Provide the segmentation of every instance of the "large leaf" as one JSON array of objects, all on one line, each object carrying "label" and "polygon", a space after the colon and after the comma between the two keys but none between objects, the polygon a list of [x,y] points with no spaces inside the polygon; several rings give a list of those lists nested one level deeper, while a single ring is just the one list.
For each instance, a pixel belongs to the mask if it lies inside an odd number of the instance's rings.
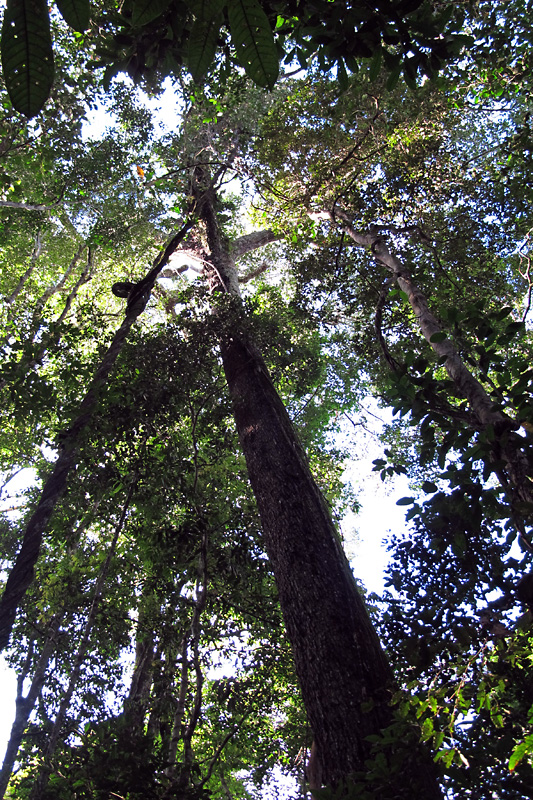
[{"label": "large leaf", "polygon": [[214,59],[216,52],[220,28],[223,21],[222,14],[207,23],[199,20],[195,20],[189,38],[185,60],[189,71],[195,82],[198,83],[202,80]]},{"label": "large leaf", "polygon": [[220,29],[223,21],[222,10],[224,6],[225,0],[203,0],[203,2],[188,4],[196,17],[189,37],[187,51],[185,59],[189,70],[194,80],[198,83],[204,77],[215,57]]},{"label": "large leaf", "polygon": [[143,26],[160,16],[168,7],[170,3],[170,0],[136,0],[133,5],[131,21],[131,25],[135,27],[139,26]]},{"label": "large leaf", "polygon": [[83,32],[88,28],[90,15],[90,5],[89,0],[56,0],[56,4],[63,18],[69,27],[78,32]]},{"label": "large leaf", "polygon": [[3,73],[7,91],[15,109],[29,117],[33,117],[41,110],[49,95],[53,83],[54,67],[48,10],[46,0],[8,0],[4,16],[1,39]]},{"label": "large leaf", "polygon": [[256,0],[231,0],[228,4],[228,14],[232,40],[237,52],[238,59],[248,75],[257,85],[272,89],[275,83],[279,72],[278,56],[271,28],[266,15]]}]

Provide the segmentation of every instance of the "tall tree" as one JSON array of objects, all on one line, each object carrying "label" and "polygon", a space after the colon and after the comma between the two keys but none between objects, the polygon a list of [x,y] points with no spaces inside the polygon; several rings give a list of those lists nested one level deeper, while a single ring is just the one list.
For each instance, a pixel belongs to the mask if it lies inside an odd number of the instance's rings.
[{"label": "tall tree", "polygon": [[[403,792],[406,768],[410,769],[409,792],[415,790],[427,797],[439,797],[439,790],[427,754],[416,746],[416,732],[410,730],[409,758],[399,759],[396,745],[392,748],[384,741],[381,755],[387,758],[389,777],[366,775],[365,763],[372,756],[373,744],[368,737],[377,737],[395,722],[390,702],[394,681],[344,555],[329,512],[312,477],[292,425],[256,347],[240,301],[237,274],[229,241],[221,231],[220,207],[211,173],[221,155],[223,166],[218,168],[220,181],[227,171],[224,162],[239,155],[229,126],[219,122],[220,135],[201,126],[194,135],[195,120],[189,114],[189,151],[205,151],[205,134],[210,133],[210,148],[218,151],[214,164],[196,156],[188,166],[193,181],[189,191],[194,211],[202,222],[206,241],[202,251],[192,242],[190,249],[208,265],[206,273],[215,297],[222,293],[216,316],[222,359],[234,405],[235,417],[263,524],[266,546],[272,563],[297,669],[316,742],[314,783],[341,786],[350,776],[377,781],[382,794]],[[27,529],[26,538],[3,596],[7,624],[13,616],[14,604],[28,584],[28,566],[34,563],[40,538],[53,507],[59,500],[70,468],[78,457],[79,440],[96,408],[96,392],[101,393],[112,363],[107,355],[63,443],[63,449]],[[143,310],[158,274],[190,225],[173,239],[147,278],[129,290],[126,319],[109,351],[114,357],[133,319]],[[243,236],[234,243],[240,255],[275,237],[269,234]],[[28,541],[37,543],[26,557]],[[23,569],[26,577],[21,581],[18,573]]]},{"label": "tall tree", "polygon": [[[503,168],[492,172],[477,148],[481,137],[463,132],[456,111],[434,101],[433,87],[427,86],[414,98],[402,92],[381,97],[376,60],[370,81],[346,77],[339,86],[321,78],[285,91],[278,110],[263,96],[244,107],[227,102],[217,125],[200,126],[204,108],[189,112],[183,134],[144,149],[145,165],[132,161],[134,145],[113,169],[136,168],[138,179],[123,177],[115,194],[95,176],[86,206],[103,210],[88,238],[86,208],[74,219],[75,244],[64,249],[61,276],[32,293],[48,243],[40,228],[25,231],[27,259],[20,281],[11,281],[6,356],[11,363],[4,389],[22,379],[26,363],[45,385],[60,386],[66,345],[76,354],[85,385],[97,361],[98,337],[67,338],[65,320],[75,310],[85,274],[76,274],[86,247],[91,285],[103,293],[116,278],[138,278],[137,272],[107,254],[119,230],[131,253],[148,245],[152,258],[180,214],[190,211],[199,222],[182,251],[203,269],[208,290],[166,294],[162,282],[154,293],[165,297],[159,309],[181,322],[180,337],[193,342],[183,305],[209,308],[197,330],[220,354],[276,580],[315,743],[310,776],[315,787],[325,782],[344,790],[348,778],[362,796],[439,796],[432,769],[413,729],[388,704],[393,679],[332,526],[330,511],[317,490],[291,422],[259,352],[290,312],[286,310],[263,328],[249,308],[261,308],[269,293],[247,303],[240,298],[236,258],[293,230],[293,307],[321,332],[336,325],[331,344],[358,345],[356,362],[380,393],[419,420],[424,463],[435,457],[450,466],[442,478],[452,481],[451,507],[463,511],[469,498],[475,514],[463,533],[446,528],[447,505],[437,493],[427,512],[439,543],[451,535],[455,550],[475,554],[461,543],[473,538],[482,496],[484,517],[496,516],[495,492],[483,483],[493,470],[512,500],[503,510],[527,542],[527,509],[514,501],[511,484],[528,489],[528,443],[508,430],[528,421],[528,373],[524,365],[525,335],[504,368],[503,348],[521,328],[517,319],[509,324],[499,305],[515,301],[519,275],[504,238],[527,228],[528,207],[515,193],[504,190]],[[114,396],[130,397],[132,380],[120,382],[121,357],[116,363],[114,378],[98,384],[99,396],[82,436],[67,435],[67,448],[79,472],[51,519],[41,574],[52,577],[59,544],[71,537],[90,485],[102,508],[101,533],[117,530],[113,497],[127,495],[130,480],[140,474],[116,575],[130,575],[142,541],[142,585],[132,594],[122,580],[102,606],[129,610],[110,627],[99,622],[115,664],[132,615],[138,617],[135,671],[121,721],[136,718],[138,735],[129,736],[117,718],[88,733],[83,749],[60,745],[59,729],[67,737],[76,721],[75,703],[69,714],[68,694],[83,704],[78,726],[92,714],[84,697],[105,673],[78,658],[65,658],[62,676],[68,691],[61,701],[60,680],[53,684],[42,712],[43,728],[54,726],[38,783],[42,795],[67,773],[79,779],[86,759],[96,759],[82,780],[98,782],[98,791],[115,792],[126,779],[120,754],[143,752],[142,792],[200,791],[209,784],[224,752],[230,772],[238,766],[230,747],[249,723],[252,712],[241,703],[243,684],[230,698],[241,711],[219,743],[206,733],[201,711],[208,695],[206,675],[207,654],[217,641],[209,626],[211,597],[230,583],[230,568],[223,583],[212,583],[210,557],[225,564],[216,510],[240,497],[224,470],[212,476],[225,445],[214,431],[227,417],[214,414],[207,435],[193,398],[176,402],[195,380],[178,357],[159,398],[174,409],[173,436],[154,424],[144,405],[160,406],[146,387],[132,404],[112,405]],[[275,230],[243,235],[226,215],[231,206],[219,190],[230,174],[256,175],[259,161],[269,164],[261,189],[276,206]],[[148,530],[163,514],[151,498],[171,481],[160,462],[168,458],[174,494],[179,489],[179,506],[171,505],[179,544],[196,542],[192,559],[176,565],[167,550],[159,565],[162,587],[156,591],[148,579],[155,554]],[[172,269],[159,258],[147,282],[120,281],[119,294],[128,295],[126,321],[143,309],[159,273],[172,280]],[[58,610],[49,592],[36,606],[46,610],[32,661],[38,688],[48,654],[46,631],[54,632]],[[473,277],[475,298],[494,310],[490,317],[455,313],[465,280]],[[47,213],[51,203],[28,203],[29,180],[21,196],[5,202],[9,213]],[[61,335],[45,339],[48,309],[69,284],[73,288],[56,321]],[[146,236],[136,241],[128,225],[107,224],[110,206],[134,216]],[[256,141],[256,156],[244,161],[258,105],[271,112]],[[35,348],[29,353],[16,347],[16,319],[27,320]],[[36,398],[47,415],[41,423],[60,428],[52,392]],[[507,137],[511,168],[520,171],[514,120]],[[186,459],[178,430],[182,419],[190,421],[192,449]],[[430,726],[431,698],[424,708],[424,736],[441,746],[443,740]],[[374,313],[378,345],[369,346],[368,330],[354,325]],[[470,405],[450,387],[432,350],[447,360],[452,378]],[[178,345],[157,332],[163,347],[152,350],[152,365]],[[325,212],[344,229],[318,227],[308,214]],[[382,270],[385,265],[411,298],[411,312]],[[74,625],[88,636],[95,626],[88,607]],[[455,347],[439,340],[446,319],[454,326]],[[107,281],[94,262],[96,244],[106,255]],[[179,622],[158,635],[158,620],[163,612]],[[525,469],[518,475],[508,448],[525,457]],[[105,407],[120,427],[119,437],[105,426]],[[290,361],[280,359],[279,386],[284,387]],[[81,394],[78,384],[66,396],[73,411]],[[23,606],[27,614],[40,588],[35,585]],[[76,207],[75,192],[68,192],[61,207]],[[300,405],[304,412],[315,398],[316,385]],[[90,560],[92,586],[102,565]],[[84,552],[101,531],[94,522]],[[417,321],[422,314],[427,343],[418,335]],[[493,135],[488,113],[483,121],[485,138]],[[218,792],[227,788],[227,771],[221,770]],[[485,175],[499,180],[480,181],[469,160]],[[317,313],[316,299],[326,296],[325,313]],[[27,316],[23,299],[32,297],[34,312]],[[46,218],[46,232],[57,230],[57,221]],[[436,313],[424,302],[430,288]],[[100,494],[100,468],[109,480]],[[358,246],[357,254],[345,247],[348,237]],[[444,255],[454,267],[444,278]],[[204,490],[217,485],[216,503]],[[148,356],[143,362],[145,375],[153,373]],[[10,444],[15,442],[13,428],[3,432]],[[466,452],[453,465],[453,448]],[[122,122],[132,130],[132,117],[123,113]],[[261,274],[263,267],[254,267],[244,277]],[[15,408],[28,390],[14,394]],[[345,364],[337,357],[335,380]],[[403,261],[392,254],[392,244],[402,252]],[[14,748],[24,720],[14,729]],[[217,372],[215,349],[208,363]],[[17,545],[9,530],[11,553]],[[106,432],[95,445],[99,427]],[[194,777],[208,763],[201,779]]]},{"label": "tall tree", "polygon": [[[293,648],[296,668],[316,742],[318,783],[338,787],[348,776],[364,772],[364,765],[371,752],[367,741],[394,722],[389,702],[394,680],[353,578],[326,505],[314,481],[294,429],[249,332],[240,307],[237,274],[231,254],[231,244],[221,230],[216,210],[217,199],[207,165],[196,165],[194,190],[200,216],[205,224],[215,286],[230,298],[226,304],[220,337],[222,359],[234,408],[235,420],[261,518],[266,549],[272,564],[288,635]],[[403,763],[404,776],[409,768],[409,790],[431,798],[440,794],[425,755],[421,750],[414,759]],[[399,795],[399,766],[391,764],[391,786],[380,786],[380,792]]]},{"label": "tall tree", "polygon": [[[432,87],[418,94],[425,115],[432,114],[431,124],[414,121],[409,97],[400,89],[396,102],[406,102],[401,110],[393,105],[393,98],[381,97],[366,78],[354,80],[352,92],[344,94],[318,76],[315,82],[303,85],[301,97],[296,91],[293,102],[281,105],[267,124],[267,131],[284,130],[279,140],[274,137],[259,149],[269,157],[278,142],[289,151],[290,167],[278,150],[270,162],[278,168],[278,179],[265,187],[277,204],[293,214],[297,224],[305,225],[305,214],[317,221],[324,219],[340,227],[346,240],[370,254],[380,269],[384,267],[391,277],[379,280],[376,319],[385,357],[395,373],[403,374],[402,358],[392,358],[378,324],[395,282],[408,301],[413,319],[454,385],[450,402],[442,394],[432,411],[457,418],[460,413],[481,442],[488,470],[496,473],[509,496],[512,517],[527,547],[526,526],[533,508],[533,497],[530,478],[532,453],[528,442],[518,431],[522,417],[518,406],[507,402],[484,371],[474,363],[463,342],[455,343],[425,295],[429,274],[442,283],[434,268],[445,270],[438,244],[444,233],[437,225],[450,224],[461,208],[463,226],[467,215],[484,227],[469,231],[464,258],[468,247],[485,258],[494,258],[483,241],[486,226],[481,215],[488,214],[496,198],[493,189],[483,194],[453,159],[453,148],[466,158],[468,143],[451,141],[446,125],[451,125],[457,112],[448,110]],[[350,126],[332,127],[329,119],[346,119],[346,112],[352,108],[358,91],[367,109],[366,120],[361,113]],[[505,209],[490,222],[497,243],[507,210],[521,201],[510,193],[498,199]],[[520,329],[520,322],[504,322],[511,309],[500,315],[500,326],[490,330],[502,345],[506,334]],[[405,164],[400,164],[390,142],[402,140]],[[472,159],[478,172],[489,153],[474,154]],[[421,259],[418,281],[407,262]],[[330,103],[327,115],[316,115],[317,106]],[[527,227],[527,220],[517,224],[516,236]],[[293,148],[295,133],[301,139],[302,148]],[[454,408],[457,397],[464,399],[461,410]],[[383,177],[384,188],[373,185],[378,183],[376,172]],[[444,215],[437,212],[438,203],[446,203]],[[443,176],[456,179],[451,186],[443,182]],[[496,305],[499,298],[486,295],[489,302]],[[442,301],[437,297],[437,308],[442,308]]]}]

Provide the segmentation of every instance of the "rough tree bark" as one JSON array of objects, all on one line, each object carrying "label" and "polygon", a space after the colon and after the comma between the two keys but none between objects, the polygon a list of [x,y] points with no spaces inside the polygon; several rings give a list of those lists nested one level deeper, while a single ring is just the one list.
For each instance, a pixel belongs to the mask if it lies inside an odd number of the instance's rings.
[{"label": "rough tree bark", "polygon": [[128,696],[125,700],[123,713],[124,727],[133,733],[133,736],[144,733],[144,724],[150,700],[150,693],[153,681],[154,643],[155,635],[152,629],[143,629],[146,614],[141,603],[139,610],[136,639],[135,665],[130,685]]},{"label": "rough tree bark", "polygon": [[[273,568],[303,698],[315,739],[321,782],[336,787],[365,767],[371,748],[366,738],[380,733],[394,721],[389,701],[395,680],[357,588],[324,499],[315,483],[289,417],[269,375],[265,363],[249,335],[239,296],[238,280],[229,242],[223,237],[216,214],[217,200],[206,169],[197,168],[194,189],[199,215],[204,222],[217,288],[227,294],[216,311],[222,322],[220,349],[234,410],[235,420],[261,519],[265,547]],[[388,787],[380,786],[380,797],[441,798],[429,756],[415,741],[411,755]]]}]

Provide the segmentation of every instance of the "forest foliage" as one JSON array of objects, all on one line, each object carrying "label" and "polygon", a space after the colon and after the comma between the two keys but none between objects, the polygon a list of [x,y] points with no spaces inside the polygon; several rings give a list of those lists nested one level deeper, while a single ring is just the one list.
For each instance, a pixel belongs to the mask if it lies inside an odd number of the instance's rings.
[{"label": "forest foliage", "polygon": [[[57,4],[62,18],[39,4],[9,0],[4,19],[0,159],[1,362],[2,578],[17,574],[23,536],[37,519],[33,558],[8,625],[6,659],[18,676],[16,714],[0,778],[1,795],[10,798],[263,798],[283,775],[282,797],[309,797],[311,744],[321,736],[304,690],[296,642],[281,604],[279,575],[268,557],[262,507],[251,488],[223,350],[242,337],[258,349],[304,449],[314,478],[336,523],[365,499],[341,480],[347,461],[357,459],[358,438],[341,447],[339,433],[366,423],[364,406],[371,396],[391,421],[379,432],[374,472],[394,491],[394,476],[408,476],[405,527],[391,532],[384,595],[365,595],[364,576],[354,576],[395,677],[390,721],[365,741],[365,767],[331,789],[312,786],[314,797],[387,798],[398,785],[413,729],[432,752],[439,787],[448,798],[525,798],[533,796],[532,527],[531,229],[532,225],[531,34],[526,0],[501,3],[379,2],[343,15],[335,3],[224,2],[85,5],[81,2]],[[236,261],[243,306],[232,305],[213,256],[216,235]],[[166,80],[181,111],[171,127],[159,127],[152,100]],[[99,103],[109,114],[109,126],[100,134],[86,123]],[[124,300],[112,293],[112,285],[128,281],[144,290]],[[10,479],[30,467],[32,478],[15,497],[10,493]],[[296,580],[312,537],[284,568]],[[21,36],[34,36],[31,47],[21,55]]]}]

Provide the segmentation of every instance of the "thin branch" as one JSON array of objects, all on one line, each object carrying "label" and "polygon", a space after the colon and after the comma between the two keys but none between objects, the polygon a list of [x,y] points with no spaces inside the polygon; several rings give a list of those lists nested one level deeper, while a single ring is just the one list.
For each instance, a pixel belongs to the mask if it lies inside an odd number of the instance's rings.
[{"label": "thin branch", "polygon": [[30,204],[11,201],[4,201],[0,200],[0,207],[4,207],[32,211],[46,211],[53,210],[57,205],[61,201],[58,201],[51,205],[37,204]]},{"label": "thin branch", "polygon": [[56,321],[56,325],[62,323],[66,317],[71,307],[73,299],[75,298],[80,287],[91,279],[94,271],[94,252],[92,248],[88,246],[87,258],[87,262],[86,266],[67,297],[64,308],[60,315]]},{"label": "thin branch", "polygon": [[263,260],[259,266],[249,271],[246,275],[238,277],[239,283],[245,284],[267,271],[271,265],[267,262]]},{"label": "thin branch", "polygon": [[[94,269],[93,249],[88,246],[87,262],[80,276],[67,296],[63,310],[55,322],[54,328],[56,332],[52,335],[48,335],[44,337],[41,347],[35,351],[32,359],[28,362],[24,362],[23,367],[26,372],[34,367],[41,362],[45,354],[50,347],[57,344],[61,338],[61,334],[60,325],[65,319],[68,313],[80,287],[91,279]],[[5,384],[0,384],[1,389]]]},{"label": "thin branch", "polygon": [[35,238],[34,248],[33,249],[29,267],[22,276],[16,286],[11,295],[5,299],[5,305],[11,305],[14,301],[24,286],[27,280],[31,275],[42,250],[42,240],[40,231],[38,231]]},{"label": "thin branch", "polygon": [[393,372],[398,373],[401,367],[400,363],[394,358],[390,352],[389,348],[382,331],[382,325],[383,311],[390,287],[395,283],[394,277],[389,277],[385,282],[381,291],[376,308],[374,320],[374,325],[377,338],[384,357]]},{"label": "thin branch", "polygon": [[[519,270],[527,285],[527,297],[526,306],[522,317],[522,321],[524,324],[531,308],[533,292],[532,261],[531,253],[524,255],[522,252],[524,245],[529,244],[530,238],[530,232],[528,232],[525,238],[525,243],[519,250],[520,264]],[[522,262],[525,261],[526,265],[525,269],[522,269]]]},{"label": "thin branch", "polygon": [[72,273],[86,246],[86,243],[81,243],[60,280],[54,285],[47,288],[38,300],[35,307],[32,318],[32,327],[34,328],[33,341],[35,341],[37,334],[42,324],[42,318],[41,313],[45,305],[51,296],[61,291]]},{"label": "thin branch", "polygon": [[199,782],[198,787],[200,788],[204,786],[211,777],[215,766],[219,760],[223,750],[243,725],[254,709],[252,705],[247,712],[245,712],[241,718],[226,735],[222,740],[220,744],[216,749],[211,760],[205,777]]}]

